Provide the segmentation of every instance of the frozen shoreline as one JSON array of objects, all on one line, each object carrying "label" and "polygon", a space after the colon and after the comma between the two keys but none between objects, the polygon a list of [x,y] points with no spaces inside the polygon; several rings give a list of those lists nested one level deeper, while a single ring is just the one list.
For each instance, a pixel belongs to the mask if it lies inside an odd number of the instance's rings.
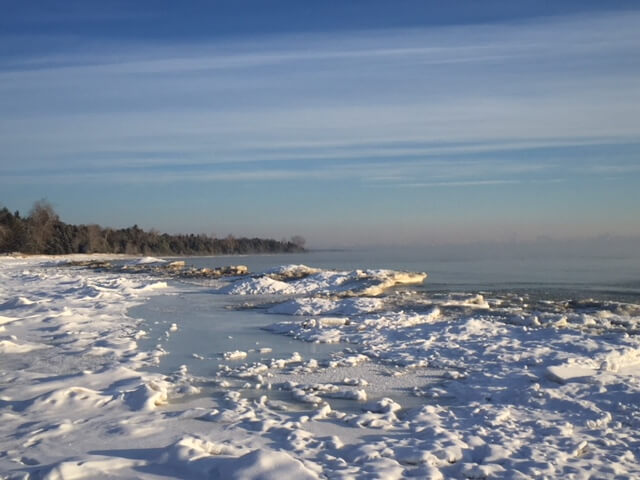
[{"label": "frozen shoreline", "polygon": [[[363,280],[361,291],[371,287],[370,277],[317,271],[318,280],[241,280],[224,287],[229,294],[306,293],[275,306],[273,330],[308,341],[343,342],[365,348],[367,355],[345,353],[326,366],[310,358],[267,358],[260,362],[245,362],[244,352],[227,351],[227,365],[214,380],[227,392],[222,399],[198,395],[199,381],[183,368],[167,376],[144,370],[163,354],[163,350],[141,351],[137,344],[144,336],[138,319],[127,317],[127,310],[154,295],[174,293],[168,284],[146,275],[125,275],[51,266],[61,259],[0,257],[0,415],[2,432],[0,478],[258,478],[459,478],[602,477],[633,478],[640,475],[640,341],[636,335],[612,330],[588,333],[575,326],[582,316],[546,314],[495,317],[496,304],[472,296],[425,305],[422,312],[383,312],[379,299],[368,296],[331,298],[314,296],[324,289],[334,293],[354,290],[353,282]],[[406,409],[389,399],[368,401],[376,386],[365,380],[376,365],[393,366],[393,381],[413,385],[416,398],[425,400],[423,407]],[[634,329],[639,319],[635,309],[597,313],[594,319],[614,326],[625,322]],[[277,384],[307,408],[295,409],[271,397]],[[330,407],[335,399],[357,401],[365,408],[358,414]],[[415,374],[428,367],[443,372],[438,382],[422,380]],[[180,318],[166,332],[167,336],[180,334]]]}]

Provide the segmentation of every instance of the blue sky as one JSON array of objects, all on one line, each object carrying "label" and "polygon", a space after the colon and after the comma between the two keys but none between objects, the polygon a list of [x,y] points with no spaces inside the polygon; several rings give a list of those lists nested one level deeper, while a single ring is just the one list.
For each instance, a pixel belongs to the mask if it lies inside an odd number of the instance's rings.
[{"label": "blue sky", "polygon": [[300,234],[316,247],[376,244],[431,244],[591,237],[605,234],[640,236],[640,10],[635,2],[476,2],[372,1],[96,2],[90,1],[34,2],[8,1],[0,21],[0,204],[27,212],[35,199],[48,198],[65,221],[116,226],[138,225],[163,231],[281,237]]}]

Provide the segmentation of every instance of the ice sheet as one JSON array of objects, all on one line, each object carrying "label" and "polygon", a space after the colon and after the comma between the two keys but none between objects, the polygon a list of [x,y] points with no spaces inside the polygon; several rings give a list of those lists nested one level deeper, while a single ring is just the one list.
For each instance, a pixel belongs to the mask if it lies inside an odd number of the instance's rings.
[{"label": "ice sheet", "polygon": [[[640,401],[638,305],[611,302],[532,302],[525,298],[461,292],[427,296],[392,292],[386,280],[402,278],[394,273],[366,270],[340,272],[288,267],[271,272],[279,278],[265,275],[232,283],[233,289],[242,285],[259,301],[258,283],[294,285],[293,298],[282,296],[279,307],[271,289],[264,291],[274,313],[272,330],[306,341],[336,341],[345,347],[328,361],[293,354],[285,358],[267,350],[259,361],[229,349],[225,365],[205,380],[217,383],[222,396],[202,395],[201,382],[184,366],[167,375],[148,370],[164,352],[162,347],[143,351],[138,344],[147,334],[140,319],[131,318],[126,312],[155,295],[174,294],[172,283],[141,274],[131,276],[57,266],[58,259],[0,257],[0,314],[2,357],[0,376],[0,474],[3,478],[402,478],[635,478],[640,476]],[[185,329],[178,313],[166,327],[166,335],[179,337]],[[410,406],[394,399],[397,388],[417,401]]]}]

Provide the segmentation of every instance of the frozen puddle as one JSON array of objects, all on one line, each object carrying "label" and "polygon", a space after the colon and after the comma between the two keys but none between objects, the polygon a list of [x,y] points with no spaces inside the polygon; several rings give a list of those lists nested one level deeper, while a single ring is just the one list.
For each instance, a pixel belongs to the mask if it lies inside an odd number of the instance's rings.
[{"label": "frozen puddle", "polygon": [[[244,396],[252,399],[266,393],[270,398],[292,403],[291,408],[298,409],[311,408],[327,401],[337,408],[360,412],[372,400],[391,397],[406,407],[421,406],[425,402],[414,394],[429,383],[441,382],[443,371],[425,368],[408,370],[371,361],[367,356],[356,353],[353,346],[336,343],[317,343],[298,340],[267,330],[279,317],[257,311],[246,311],[227,308],[230,300],[206,291],[181,291],[179,286],[177,294],[152,296],[145,304],[129,309],[128,315],[145,320],[140,327],[146,333],[139,340],[140,349],[160,352],[150,370],[169,376],[185,367],[199,387],[198,395],[221,393],[232,387],[244,392]],[[302,390],[318,394],[301,395]]]},{"label": "frozen puddle", "polygon": [[154,348],[158,344],[164,351],[155,369],[164,373],[168,373],[185,364],[194,375],[213,377],[222,364],[267,360],[276,357],[289,357],[296,351],[306,358],[328,358],[330,353],[341,348],[334,345],[307,343],[267,331],[265,327],[273,323],[273,316],[252,312],[247,312],[229,309],[221,297],[207,292],[184,292],[180,290],[176,294],[156,296],[143,305],[136,306],[129,311],[129,316],[144,319],[143,328],[146,334],[140,343],[142,348]]}]

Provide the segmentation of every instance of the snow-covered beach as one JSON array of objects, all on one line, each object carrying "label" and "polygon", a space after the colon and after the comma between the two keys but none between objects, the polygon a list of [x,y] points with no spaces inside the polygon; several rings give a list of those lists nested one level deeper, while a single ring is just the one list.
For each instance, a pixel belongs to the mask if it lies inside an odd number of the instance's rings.
[{"label": "snow-covered beach", "polygon": [[[576,298],[511,291],[479,292],[472,289],[424,291],[422,273],[368,268],[338,270],[300,265],[271,266],[253,275],[203,282],[181,282],[146,274],[127,274],[64,266],[69,257],[0,257],[0,352],[1,478],[551,478],[637,478],[640,474],[640,351],[638,298]],[[233,307],[228,317],[216,310],[220,323],[239,310],[270,319],[265,332],[294,343],[286,353],[263,338],[225,350],[193,351],[192,364],[164,371],[159,367],[170,354],[168,338],[179,343],[189,328],[188,309],[157,322],[130,315],[131,310],[160,299],[196,299]],[[315,355],[294,348],[298,341],[334,346]],[[193,364],[206,365],[214,363],[209,375],[193,374]],[[120,259],[142,265],[155,259]]]}]

